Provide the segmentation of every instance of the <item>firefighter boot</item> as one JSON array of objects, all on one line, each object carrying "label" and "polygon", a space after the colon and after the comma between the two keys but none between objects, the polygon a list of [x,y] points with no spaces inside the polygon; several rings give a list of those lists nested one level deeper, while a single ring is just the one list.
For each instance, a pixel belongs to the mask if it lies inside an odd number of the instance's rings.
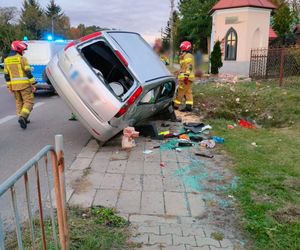
[{"label": "firefighter boot", "polygon": [[21,116],[20,116],[18,121],[20,125],[20,126],[22,129],[26,129],[27,127],[27,123],[25,118]]},{"label": "firefighter boot", "polygon": [[192,112],[192,105],[188,104],[186,104],[185,108],[182,110],[180,111],[183,112]]}]

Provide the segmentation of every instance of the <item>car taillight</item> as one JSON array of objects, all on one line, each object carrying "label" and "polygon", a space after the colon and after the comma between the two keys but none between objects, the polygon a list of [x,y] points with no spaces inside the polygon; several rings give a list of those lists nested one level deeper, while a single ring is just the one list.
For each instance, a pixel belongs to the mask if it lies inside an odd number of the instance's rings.
[{"label": "car taillight", "polygon": [[132,105],[140,95],[142,92],[142,87],[140,86],[128,100],[127,103],[128,105]]},{"label": "car taillight", "polygon": [[128,62],[127,61],[123,56],[118,50],[115,50],[115,52],[120,61],[122,62],[125,67],[128,67]]},{"label": "car taillight", "polygon": [[126,105],[124,105],[115,116],[115,117],[119,118],[117,117],[120,117],[126,113],[129,107]]},{"label": "car taillight", "polygon": [[87,35],[79,39],[80,42],[83,42],[99,36],[101,36],[102,33],[100,32],[94,32],[94,33]]},{"label": "car taillight", "polygon": [[64,49],[65,51],[76,44],[75,43],[73,40],[72,42],[68,43]]},{"label": "car taillight", "polygon": [[142,87],[140,86],[133,94],[128,100],[126,104],[124,105],[123,106],[115,116],[117,118],[118,118],[125,114],[129,108],[136,100],[141,94],[142,92]]}]

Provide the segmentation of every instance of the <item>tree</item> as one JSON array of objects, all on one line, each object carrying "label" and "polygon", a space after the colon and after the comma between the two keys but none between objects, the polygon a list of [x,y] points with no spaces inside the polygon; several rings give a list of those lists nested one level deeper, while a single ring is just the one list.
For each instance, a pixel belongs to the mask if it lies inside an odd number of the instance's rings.
[{"label": "tree", "polygon": [[211,73],[214,74],[218,74],[219,72],[219,68],[221,68],[223,66],[222,59],[221,45],[220,41],[217,41],[214,46],[213,50],[210,57],[211,67]]},{"label": "tree", "polygon": [[0,7],[0,24],[7,25],[14,21],[16,16],[17,16],[18,11],[16,7]]},{"label": "tree", "polygon": [[50,0],[48,5],[46,7],[45,13],[47,20],[47,31],[52,33],[52,32],[57,36],[69,37],[70,35],[70,22],[69,17],[64,14],[61,7],[57,4],[56,4],[55,0]]},{"label": "tree", "polygon": [[42,9],[36,0],[24,0],[23,5],[21,12],[20,22],[23,30],[30,39],[40,39],[42,36],[43,32],[45,29],[45,17]]},{"label": "tree", "polygon": [[[172,27],[173,33],[173,41],[174,47],[175,49],[179,47],[179,35],[178,37],[179,31],[179,25],[180,21],[179,14],[177,11],[174,11],[173,14],[173,29]],[[169,20],[165,29],[162,33],[162,50],[165,51],[169,50],[170,48],[171,30],[170,24],[170,20]]]},{"label": "tree", "polygon": [[213,6],[218,0],[181,0],[179,4],[179,8],[181,20],[179,27],[179,32],[182,40],[189,40],[194,44],[194,48],[198,49],[201,48],[205,53],[208,47],[207,44],[207,38],[211,36],[212,19],[209,13]]},{"label": "tree", "polygon": [[47,6],[45,11],[45,15],[49,18],[58,17],[62,17],[64,14],[61,7],[55,3],[55,0],[50,0],[49,4]]},{"label": "tree", "polygon": [[[300,1],[298,0],[271,0],[271,2],[275,4],[279,9],[285,6],[289,7],[293,19],[292,24],[292,28],[297,24],[300,22]],[[276,10],[275,14],[277,12]]]},{"label": "tree", "polygon": [[89,26],[85,26],[84,24],[80,24],[76,27],[71,27],[70,30],[70,38],[75,39],[77,39],[86,35],[93,33],[97,31],[100,31],[106,29],[95,25]]},{"label": "tree", "polygon": [[20,27],[14,22],[17,14],[17,8],[13,7],[0,7],[0,58],[6,56],[10,49],[11,43],[14,40],[20,39],[21,38]]},{"label": "tree", "polygon": [[293,24],[294,18],[293,14],[288,5],[284,4],[280,6],[276,12],[273,19],[273,27],[276,32],[281,40],[283,45],[285,45],[286,41],[286,37],[287,37],[292,33],[291,30]]},{"label": "tree", "polygon": [[80,32],[80,30],[76,27],[71,27],[70,30],[69,34],[70,32],[70,38],[73,39],[77,39],[81,37]]}]

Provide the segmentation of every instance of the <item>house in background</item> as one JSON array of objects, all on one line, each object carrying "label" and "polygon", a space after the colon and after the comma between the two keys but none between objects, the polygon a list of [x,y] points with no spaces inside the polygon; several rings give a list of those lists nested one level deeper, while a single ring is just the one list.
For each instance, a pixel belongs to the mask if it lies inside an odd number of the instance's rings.
[{"label": "house in background", "polygon": [[270,31],[270,19],[271,11],[277,7],[267,0],[220,0],[212,9],[210,13],[212,16],[213,21],[211,37],[211,51],[216,41],[221,41],[221,46],[223,54],[223,66],[220,70],[220,73],[227,73],[239,75],[249,75],[251,49],[264,48],[268,48]]},{"label": "house in background", "polygon": [[269,30],[269,44],[273,41],[277,39],[278,37],[278,36],[275,31],[274,31],[272,27],[270,27]]}]

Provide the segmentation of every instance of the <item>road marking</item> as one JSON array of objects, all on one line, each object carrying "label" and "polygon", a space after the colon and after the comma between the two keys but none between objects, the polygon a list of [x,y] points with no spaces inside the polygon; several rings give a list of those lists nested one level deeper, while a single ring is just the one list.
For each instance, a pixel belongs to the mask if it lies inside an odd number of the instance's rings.
[{"label": "road marking", "polygon": [[[16,115],[9,115],[5,117],[0,119],[0,125],[5,123],[17,117]],[[44,102],[37,102],[34,106],[34,108],[37,108],[45,104]]]},{"label": "road marking", "polygon": [[5,117],[1,119],[0,120],[0,124],[2,124],[13,119],[17,117],[16,115],[10,115]]},{"label": "road marking", "polygon": [[44,102],[36,102],[38,103],[34,104],[33,108],[36,108],[41,106],[45,104]]}]

